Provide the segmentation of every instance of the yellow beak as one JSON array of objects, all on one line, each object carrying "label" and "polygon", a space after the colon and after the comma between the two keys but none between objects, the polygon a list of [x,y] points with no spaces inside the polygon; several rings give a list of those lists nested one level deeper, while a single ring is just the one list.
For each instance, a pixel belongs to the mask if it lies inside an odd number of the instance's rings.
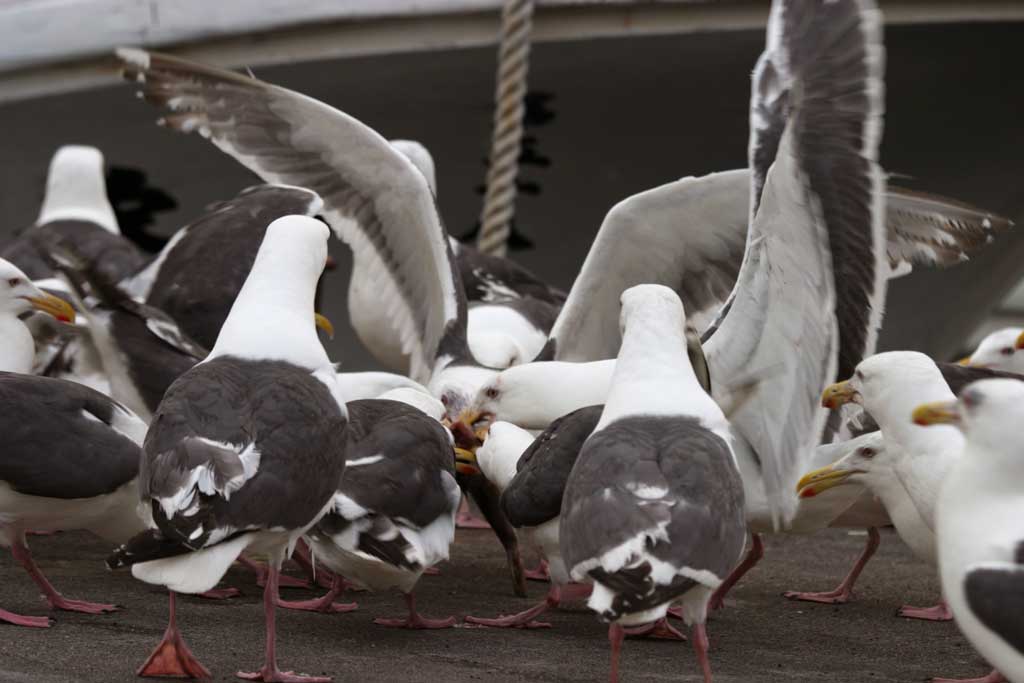
[{"label": "yellow beak", "polygon": [[821,402],[824,407],[831,409],[835,409],[845,404],[853,401],[857,395],[857,393],[848,380],[829,385],[823,392]]},{"label": "yellow beak", "polygon": [[74,323],[76,316],[75,309],[66,301],[58,297],[43,292],[42,296],[36,297],[30,296],[25,298],[35,309],[47,314],[62,322]]},{"label": "yellow beak", "polygon": [[471,427],[481,418],[482,414],[480,411],[467,408],[460,413],[454,422],[460,422],[467,426]]},{"label": "yellow beak", "polygon": [[799,498],[808,498],[816,496],[824,491],[841,485],[847,482],[848,478],[852,475],[859,472],[859,470],[838,470],[834,464],[805,474],[796,485]]},{"label": "yellow beak", "polygon": [[939,401],[920,405],[912,412],[912,419],[915,424],[922,426],[927,426],[937,424],[954,424],[960,421],[960,417],[956,401]]},{"label": "yellow beak", "polygon": [[480,472],[477,462],[476,455],[474,451],[458,447],[455,447],[455,467],[457,472],[468,475],[479,474]]},{"label": "yellow beak", "polygon": [[[971,356],[967,356],[957,361],[957,364],[961,366],[970,366],[971,362]],[[1018,344],[1020,341],[1018,338]]]},{"label": "yellow beak", "polygon": [[335,334],[333,325],[327,317],[319,313],[315,313],[315,326],[326,332],[329,338],[333,339]]},{"label": "yellow beak", "polygon": [[1017,338],[1015,344],[1016,349],[1024,349],[1024,331]]}]

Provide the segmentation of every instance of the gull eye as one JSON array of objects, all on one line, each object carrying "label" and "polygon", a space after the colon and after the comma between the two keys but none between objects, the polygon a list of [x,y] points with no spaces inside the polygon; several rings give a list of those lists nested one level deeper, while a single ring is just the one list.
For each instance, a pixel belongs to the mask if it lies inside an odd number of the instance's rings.
[{"label": "gull eye", "polygon": [[869,459],[874,457],[877,453],[875,449],[868,447],[864,447],[860,449],[859,454],[863,457]]},{"label": "gull eye", "polygon": [[1014,353],[1014,348],[1010,347],[1005,347],[1000,349],[1000,353],[1005,356],[1012,356]]},{"label": "gull eye", "polygon": [[442,403],[446,408],[448,406],[450,402],[450,398],[448,394],[446,393],[447,394],[442,394],[441,399],[440,399]]},{"label": "gull eye", "polygon": [[16,278],[12,278],[8,279],[7,284],[12,288],[17,286],[21,284],[22,282],[21,278],[20,278],[14,277]]},{"label": "gull eye", "polygon": [[862,371],[858,370],[855,373],[855,377],[860,380],[863,380],[864,378]]},{"label": "gull eye", "polygon": [[499,393],[498,389],[494,387],[490,387],[485,390],[485,396],[489,399],[495,399],[498,397]]}]

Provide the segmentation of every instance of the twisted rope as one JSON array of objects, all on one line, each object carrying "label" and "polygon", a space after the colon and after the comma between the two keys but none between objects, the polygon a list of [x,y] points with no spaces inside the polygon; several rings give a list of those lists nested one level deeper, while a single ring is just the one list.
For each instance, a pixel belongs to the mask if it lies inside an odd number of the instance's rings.
[{"label": "twisted rope", "polygon": [[481,226],[476,245],[484,253],[501,256],[506,254],[516,196],[516,182],[523,130],[524,98],[527,86],[533,8],[534,0],[506,0],[502,14],[501,40],[499,50],[493,133],[486,184],[486,191],[480,220]]}]

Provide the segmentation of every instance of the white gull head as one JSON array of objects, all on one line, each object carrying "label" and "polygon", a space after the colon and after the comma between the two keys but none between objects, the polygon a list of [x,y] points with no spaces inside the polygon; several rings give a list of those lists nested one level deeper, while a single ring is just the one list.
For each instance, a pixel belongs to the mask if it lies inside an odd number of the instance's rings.
[{"label": "white gull head", "polygon": [[114,234],[120,233],[116,217],[107,197],[105,181],[103,154],[96,147],[77,145],[66,145],[58,149],[50,163],[46,187],[46,193],[36,225],[59,220],[79,220],[92,222]]},{"label": "white gull head", "polygon": [[314,372],[327,370],[333,384],[337,385],[334,369],[317,335],[314,306],[316,285],[326,263],[329,228],[323,223],[307,216],[287,216],[275,220],[268,228],[249,275],[235,301],[207,360],[227,355],[253,360],[274,360],[285,361]]}]

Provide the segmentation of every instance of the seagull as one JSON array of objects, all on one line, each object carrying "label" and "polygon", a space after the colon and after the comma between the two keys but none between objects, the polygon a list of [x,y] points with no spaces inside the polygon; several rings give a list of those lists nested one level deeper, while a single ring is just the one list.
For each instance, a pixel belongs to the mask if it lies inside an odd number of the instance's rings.
[{"label": "seagull", "polygon": [[455,460],[451,435],[437,419],[412,406],[395,400],[365,399],[347,403],[351,444],[346,454],[346,472],[334,496],[330,511],[306,535],[316,559],[336,574],[335,584],[329,593],[319,600],[281,604],[296,609],[331,612],[350,611],[350,606],[332,603],[343,587],[339,576],[361,587],[379,591],[397,587],[404,594],[409,613],[407,619],[375,619],[376,624],[417,629],[451,628],[456,619],[429,619],[417,613],[413,589],[425,570],[448,558],[449,547],[454,540],[455,514],[462,496],[455,475]]},{"label": "seagull", "polygon": [[627,290],[622,297],[623,342],[607,403],[568,476],[559,525],[560,551],[572,579],[594,583],[588,606],[610,625],[609,638],[612,648],[611,681],[618,679],[618,660],[625,627],[648,625],[665,617],[671,602],[681,600],[685,622],[693,627],[693,642],[706,683],[711,681],[704,624],[708,600],[742,553],[746,531],[742,483],[731,446],[733,438],[722,410],[703,389],[687,359],[683,307],[674,290],[658,285],[640,285]]},{"label": "seagull", "polygon": [[491,619],[467,616],[465,622],[492,627],[546,628],[551,624],[534,620],[549,609],[555,608],[564,600],[584,599],[590,595],[590,585],[573,583],[563,560],[559,543],[560,512],[566,481],[584,441],[593,432],[603,409],[603,404],[579,409],[560,418],[539,436],[510,423],[498,422],[489,425],[483,445],[474,451],[456,450],[458,467],[476,468],[502,491],[501,504],[509,521],[546,562],[550,580],[549,591],[544,601],[534,607],[514,615]]},{"label": "seagull", "polygon": [[[140,449],[147,425],[131,412],[99,392],[71,381],[0,371],[0,431],[3,435],[0,461],[0,545],[7,546],[42,592],[51,608],[93,614],[116,611],[116,605],[67,599],[50,583],[34,561],[26,543],[26,533],[85,529],[113,543],[121,543],[147,528],[148,514],[139,508],[137,495]],[[0,609],[0,621],[31,627],[50,626],[48,618],[18,616]]]},{"label": "seagull", "polygon": [[347,411],[333,367],[315,334],[313,305],[316,285],[327,261],[328,228],[321,222],[303,215],[275,219],[268,229],[247,277],[208,357],[177,379],[164,396],[154,416],[143,450],[140,488],[144,504],[151,506],[156,529],[144,532],[116,550],[107,561],[112,568],[129,567],[136,579],[170,588],[170,623],[163,639],[138,674],[145,676],[209,675],[184,644],[175,621],[175,592],[198,593],[213,587],[243,551],[269,557],[269,575],[264,594],[267,640],[265,664],[258,672],[238,674],[249,681],[330,681],[280,671],[277,665],[275,615],[281,564],[301,537],[329,511],[343,471],[348,440]]},{"label": "seagull", "polygon": [[1024,328],[1016,327],[1008,327],[993,332],[987,335],[970,355],[960,361],[962,365],[970,367],[986,368],[1024,374],[1024,353],[1020,353],[1024,348]]},{"label": "seagull", "polygon": [[106,276],[116,281],[145,266],[148,257],[132,243],[121,235],[114,211],[108,200],[105,183],[103,154],[97,148],[79,145],[67,145],[59,148],[51,160],[47,178],[45,197],[36,223],[0,251],[0,256],[17,264],[34,280],[50,278],[54,272],[38,250],[37,244],[57,245],[63,243],[71,244]]},{"label": "seagull", "polygon": [[[997,683],[1024,680],[1024,632],[1020,622],[1021,599],[1024,594],[1024,526],[1020,512],[1024,503],[1019,483],[1024,479],[1024,470],[1016,444],[1017,428],[1024,416],[1024,384],[1017,380],[997,379],[975,382],[961,392],[958,400],[923,404],[913,411],[913,421],[919,425],[956,425],[966,436],[963,453],[941,484],[937,507],[938,557],[943,590],[957,625],[975,648],[996,668],[988,676],[973,679],[973,683]],[[949,679],[932,679],[937,683],[954,683]]]},{"label": "seagull", "polygon": [[[324,200],[321,213],[338,236],[352,248],[354,262],[363,262],[372,279],[376,304],[397,331],[403,353],[409,356],[408,376],[427,387],[445,406],[450,419],[460,414],[478,387],[495,373],[474,359],[467,338],[467,302],[428,180],[406,156],[368,126],[342,112],[299,93],[235,73],[137,49],[121,49],[117,51],[127,79],[139,82],[145,98],[170,110],[161,121],[171,129],[198,132],[268,182],[301,186],[317,193]],[[459,480],[481,508],[511,558],[518,558],[514,532],[501,515],[495,492],[476,480]],[[525,594],[521,563],[517,559],[512,571],[516,592]]]},{"label": "seagull", "polygon": [[[822,403],[832,410],[852,401],[859,404],[879,423],[887,447],[880,457],[877,452],[855,453],[825,468],[808,473],[797,484],[801,497],[814,496],[851,478],[866,486],[881,499],[900,537],[921,561],[933,566],[937,563],[935,528],[936,506],[941,480],[958,460],[963,441],[959,433],[953,428],[924,429],[911,423],[906,419],[915,406],[924,401],[952,400],[954,396],[935,363],[926,355],[915,352],[885,352],[861,361],[850,379],[830,386],[823,393]],[[945,601],[934,607],[924,608],[905,606],[900,608],[899,616],[943,622],[952,618]]]},{"label": "seagull", "polygon": [[176,232],[153,261],[143,270],[120,282],[113,280],[131,297],[161,311],[175,321],[185,335],[203,347],[211,348],[250,270],[268,226],[277,219],[289,215],[316,216],[324,205],[319,196],[309,190],[292,186],[268,184],[245,188],[234,198],[211,205],[204,214]]},{"label": "seagull", "polygon": [[[116,606],[68,599],[53,587],[35,563],[26,543],[25,532],[86,529],[118,544],[146,527],[145,515],[138,515],[135,491],[141,441],[145,433],[145,424],[122,406],[90,388],[67,381],[30,375],[35,348],[31,334],[19,316],[33,309],[70,323],[75,319],[74,309],[65,301],[39,290],[24,272],[0,258],[0,432],[2,439],[0,462],[0,545],[9,547],[54,609],[98,614],[115,610]],[[0,609],[0,621],[28,627],[48,627],[49,618],[20,616]]]},{"label": "seagull", "polygon": [[25,272],[7,260],[0,258],[0,355],[0,370],[31,375],[36,353],[36,347],[31,331],[22,319],[24,315],[37,311],[60,322],[73,323],[76,317],[74,309],[63,299],[46,292],[34,283]]},{"label": "seagull", "polygon": [[141,303],[130,297],[125,290],[107,279],[75,250],[54,248],[45,252],[69,287],[72,297],[88,322],[87,331],[91,346],[97,350],[103,372],[108,381],[110,395],[131,410],[148,424],[168,388],[176,379],[205,358],[209,351],[185,333],[174,319],[156,307]]}]

